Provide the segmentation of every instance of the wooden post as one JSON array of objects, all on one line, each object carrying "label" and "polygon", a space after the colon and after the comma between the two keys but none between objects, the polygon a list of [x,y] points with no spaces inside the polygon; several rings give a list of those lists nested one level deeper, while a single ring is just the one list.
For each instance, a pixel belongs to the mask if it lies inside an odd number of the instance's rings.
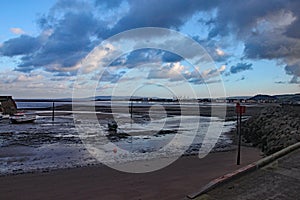
[{"label": "wooden post", "polygon": [[241,106],[238,102],[236,105],[237,121],[237,128],[238,140],[238,144],[237,161],[237,165],[240,165],[241,149],[241,138],[242,134],[241,130],[242,120],[242,114],[246,112],[246,108],[245,106]]},{"label": "wooden post", "polygon": [[52,122],[54,122],[55,114],[55,104],[53,100],[52,109]]}]

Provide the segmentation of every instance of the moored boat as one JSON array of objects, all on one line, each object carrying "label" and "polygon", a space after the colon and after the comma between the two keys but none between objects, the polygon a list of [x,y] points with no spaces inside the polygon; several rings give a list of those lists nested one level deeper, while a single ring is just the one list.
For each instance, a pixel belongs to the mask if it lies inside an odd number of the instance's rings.
[{"label": "moored boat", "polygon": [[11,116],[10,115],[10,119],[11,123],[31,123],[35,121],[36,120],[36,116],[37,115],[33,114],[17,113],[15,114]]},{"label": "moored boat", "polygon": [[9,119],[9,115],[8,115],[1,113],[0,114],[0,120],[3,119]]}]

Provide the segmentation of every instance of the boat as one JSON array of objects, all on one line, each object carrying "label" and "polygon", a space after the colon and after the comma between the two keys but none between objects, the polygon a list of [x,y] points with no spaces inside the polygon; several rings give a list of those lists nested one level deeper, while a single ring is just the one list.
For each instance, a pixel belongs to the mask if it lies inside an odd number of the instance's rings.
[{"label": "boat", "polygon": [[6,115],[2,113],[0,113],[0,120],[5,119],[9,119],[9,115]]},{"label": "boat", "polygon": [[17,113],[15,114],[10,116],[10,118],[9,118],[11,122],[12,123],[16,124],[17,123],[32,123],[36,120],[36,116],[37,115],[33,114]]}]

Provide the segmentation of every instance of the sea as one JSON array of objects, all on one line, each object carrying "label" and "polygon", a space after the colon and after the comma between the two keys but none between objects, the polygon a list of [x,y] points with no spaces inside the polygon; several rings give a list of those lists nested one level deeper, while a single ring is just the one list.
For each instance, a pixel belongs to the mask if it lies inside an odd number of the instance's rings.
[{"label": "sea", "polygon": [[[110,130],[108,125],[112,120],[103,118],[95,120],[83,117],[75,120],[74,116],[77,113],[71,113],[56,116],[54,121],[52,121],[51,112],[52,102],[18,102],[17,104],[19,109],[25,109],[36,113],[37,117],[35,123],[21,124],[11,124],[7,118],[0,121],[0,175],[16,174],[41,171],[43,172],[56,169],[80,167],[108,163],[123,163],[135,161],[157,159],[181,155],[184,156],[197,155],[200,149],[212,149],[212,151],[223,151],[231,148],[232,140],[226,133],[235,127],[235,121],[228,121],[215,117],[208,117],[188,115],[184,116],[176,115],[160,115],[160,113],[154,110],[149,118],[142,115],[131,116],[125,113],[114,113],[114,121],[119,127],[115,130]],[[91,150],[90,145],[99,148],[105,155],[99,160]],[[70,102],[56,102],[55,106],[70,104]],[[114,149],[103,148],[108,143],[114,145]],[[97,102],[96,105],[110,105],[110,102]],[[221,132],[221,135],[215,134],[207,135],[209,128],[211,132]],[[119,102],[118,106],[129,106],[123,102]],[[83,134],[81,127],[85,127]],[[190,103],[184,106],[192,106]],[[203,143],[205,136],[206,138],[205,143]]]}]

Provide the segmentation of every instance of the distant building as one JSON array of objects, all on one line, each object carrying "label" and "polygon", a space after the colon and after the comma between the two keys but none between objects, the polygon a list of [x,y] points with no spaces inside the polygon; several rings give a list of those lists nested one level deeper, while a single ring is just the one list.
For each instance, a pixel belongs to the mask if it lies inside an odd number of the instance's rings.
[{"label": "distant building", "polygon": [[0,96],[0,112],[2,112],[4,114],[13,114],[17,112],[17,106],[15,102],[12,97],[13,96]]}]

